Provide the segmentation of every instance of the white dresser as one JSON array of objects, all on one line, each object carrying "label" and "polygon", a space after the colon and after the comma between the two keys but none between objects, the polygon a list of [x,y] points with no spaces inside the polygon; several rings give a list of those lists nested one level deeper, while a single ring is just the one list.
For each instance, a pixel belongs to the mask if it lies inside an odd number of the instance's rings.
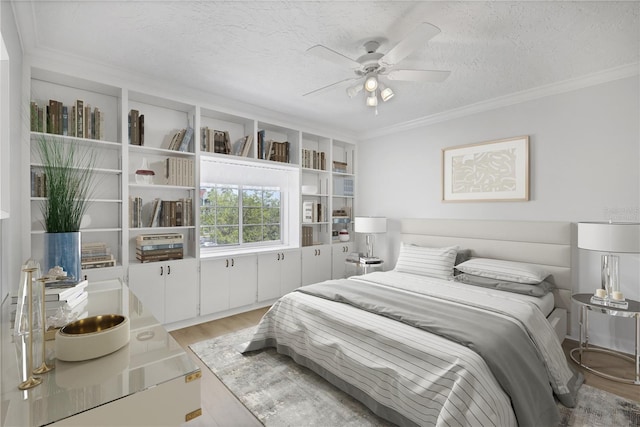
[{"label": "white dresser", "polygon": [[[75,362],[52,361],[56,369],[42,375],[43,383],[25,392],[18,389],[20,381],[17,365],[16,348],[12,340],[10,297],[3,302],[1,332],[1,374],[0,426],[134,426],[138,425],[177,426],[201,414],[200,385],[201,372],[180,345],[175,341],[126,286],[117,280],[90,284],[87,308],[89,317],[100,314],[122,314],[130,317],[130,342],[114,353],[89,361]],[[54,341],[47,341],[47,352],[53,357]]]}]

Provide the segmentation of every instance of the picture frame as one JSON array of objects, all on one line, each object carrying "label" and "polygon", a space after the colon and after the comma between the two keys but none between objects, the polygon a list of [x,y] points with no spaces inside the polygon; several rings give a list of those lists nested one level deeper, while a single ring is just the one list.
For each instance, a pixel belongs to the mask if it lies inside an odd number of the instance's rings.
[{"label": "picture frame", "polygon": [[529,136],[519,136],[504,139],[451,147],[442,149],[442,202],[460,202],[481,201],[485,202],[516,201],[529,201]]}]

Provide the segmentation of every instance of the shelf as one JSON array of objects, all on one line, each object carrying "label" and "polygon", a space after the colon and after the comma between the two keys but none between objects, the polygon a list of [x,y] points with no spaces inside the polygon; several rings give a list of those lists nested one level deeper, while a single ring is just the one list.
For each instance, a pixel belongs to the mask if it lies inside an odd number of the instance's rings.
[{"label": "shelf", "polygon": [[302,172],[307,173],[313,173],[330,174],[331,172],[331,171],[319,169],[311,168],[301,167]]},{"label": "shelf", "polygon": [[64,135],[55,134],[31,131],[31,140],[39,141],[33,138],[40,138],[55,139],[65,143],[76,143],[82,145],[89,146],[95,149],[97,145],[100,148],[119,150],[122,145],[118,142],[107,141],[88,138],[82,138]]},{"label": "shelf", "polygon": [[[112,175],[119,175],[123,174],[121,169],[99,168],[94,168],[93,167],[92,172],[99,174]],[[30,165],[32,168],[43,169],[44,165],[40,163],[31,163]],[[80,168],[75,168],[78,169]]]},{"label": "shelf", "polygon": [[330,197],[336,198],[351,199],[355,198],[353,197],[355,196],[338,195],[335,195],[335,194]]},{"label": "shelf", "polygon": [[154,154],[175,156],[190,157],[194,157],[195,153],[191,152],[174,150],[168,150],[170,149],[143,146],[128,144],[128,147],[131,152],[143,153]]},{"label": "shelf", "polygon": [[329,197],[329,194],[323,193],[302,193],[300,194],[304,197]]},{"label": "shelf", "polygon": [[[122,203],[122,199],[88,199],[86,200],[90,203]],[[45,201],[48,199],[45,197],[32,197],[29,199],[33,202],[41,201]]]},{"label": "shelf", "polygon": [[195,229],[195,226],[173,226],[169,227],[130,227],[129,230],[130,232],[139,231],[148,232],[150,231],[156,233],[160,230],[170,231],[172,230],[191,229]]},{"label": "shelf", "polygon": [[155,189],[176,190],[195,190],[195,187],[189,186],[182,186],[163,184],[143,184],[129,183],[129,187],[133,189],[135,188],[142,189]]},{"label": "shelf", "polygon": [[[113,232],[121,232],[123,228],[90,228],[88,229],[80,229],[81,234],[82,233],[92,233]],[[46,234],[46,231],[42,230],[31,230],[31,234],[34,235],[42,235]]]}]

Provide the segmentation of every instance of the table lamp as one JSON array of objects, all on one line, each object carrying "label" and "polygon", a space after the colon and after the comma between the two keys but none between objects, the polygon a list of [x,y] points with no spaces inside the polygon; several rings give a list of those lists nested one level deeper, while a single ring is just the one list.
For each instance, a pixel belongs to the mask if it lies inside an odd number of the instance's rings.
[{"label": "table lamp", "polygon": [[612,298],[615,292],[620,292],[618,267],[620,258],[612,253],[640,253],[640,223],[587,222],[580,222],[578,225],[578,248],[602,252],[607,252],[601,256],[601,272],[602,288],[605,292],[607,297]]},{"label": "table lamp", "polygon": [[357,233],[361,233],[366,234],[366,244],[367,248],[366,257],[373,257],[373,250],[374,234],[383,233],[387,232],[387,221],[386,217],[355,217],[354,231]]}]

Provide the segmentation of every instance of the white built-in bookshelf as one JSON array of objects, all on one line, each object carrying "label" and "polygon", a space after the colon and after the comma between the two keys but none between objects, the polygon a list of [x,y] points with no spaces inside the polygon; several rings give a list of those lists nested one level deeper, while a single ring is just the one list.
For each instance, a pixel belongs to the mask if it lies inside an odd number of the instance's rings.
[{"label": "white built-in bookshelf", "polygon": [[[58,127],[30,123],[31,111],[24,116],[30,130],[28,139],[32,147],[42,138],[56,144],[73,144],[96,152],[99,160],[96,171],[99,183],[81,231],[83,243],[91,244],[94,255],[106,247],[113,256],[113,265],[82,270],[90,280],[120,278],[129,283],[136,293],[149,299],[157,317],[166,322],[178,322],[198,316],[204,293],[200,292],[199,264],[209,260],[200,254],[199,212],[200,206],[200,165],[203,158],[234,158],[260,165],[285,162],[299,170],[300,232],[284,252],[273,250],[276,261],[297,259],[302,265],[301,283],[305,282],[305,270],[314,270],[307,280],[331,278],[331,247],[343,253],[352,247],[338,240],[337,232],[345,228],[350,234],[349,245],[354,241],[353,226],[356,144],[243,114],[227,112],[198,101],[192,103],[33,67],[30,71],[29,100],[37,109],[65,107],[65,120],[57,119]],[[40,207],[45,195],[38,192],[41,167],[36,151],[32,149],[27,166],[29,173],[29,245],[27,250],[32,258],[43,259],[43,232]],[[142,234],[179,233],[184,236],[183,259],[142,263],[136,257],[136,238]],[[85,120],[93,117],[91,138],[79,137],[69,129],[75,124],[69,118],[78,102],[91,108]],[[158,206],[180,211],[179,218],[160,218]],[[193,131],[189,144],[174,145],[187,130]],[[144,288],[159,280],[164,284],[165,294],[158,296],[158,289]],[[194,284],[173,281],[169,275],[178,273]],[[236,262],[225,253],[221,269]],[[176,311],[170,301],[178,301],[188,309]],[[284,290],[295,286],[295,279],[287,278]],[[244,252],[243,264],[254,262],[250,254]],[[277,285],[273,289],[268,295],[277,295]],[[258,291],[259,301],[266,293]],[[305,261],[306,253],[312,261]]]}]

